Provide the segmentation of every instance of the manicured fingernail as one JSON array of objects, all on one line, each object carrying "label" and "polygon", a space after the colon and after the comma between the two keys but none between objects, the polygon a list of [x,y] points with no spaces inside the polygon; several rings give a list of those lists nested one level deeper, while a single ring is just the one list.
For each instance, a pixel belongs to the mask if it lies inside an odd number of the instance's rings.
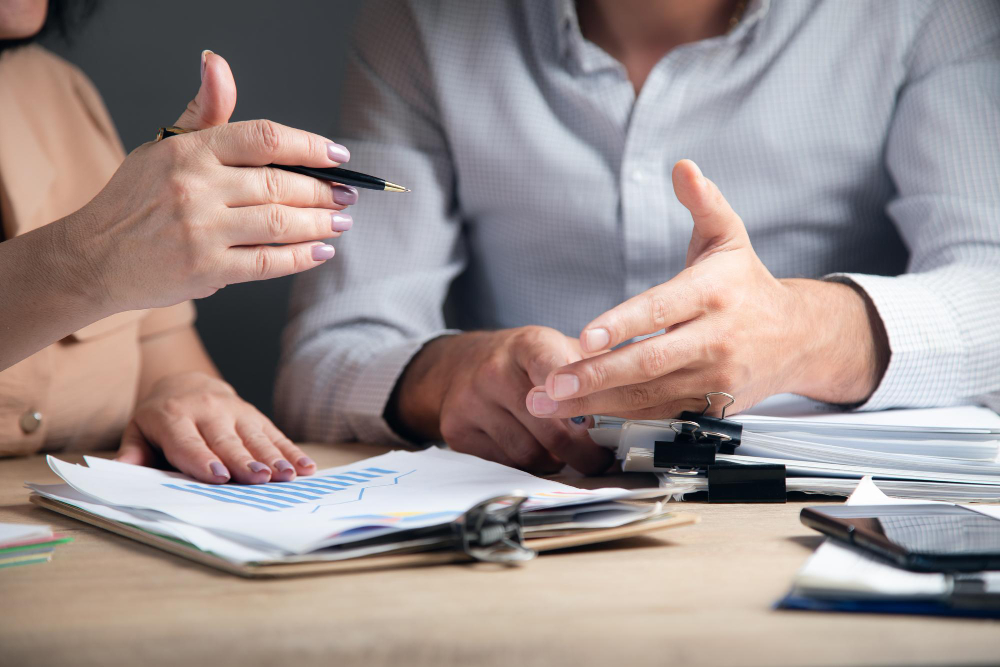
[{"label": "manicured fingernail", "polygon": [[532,410],[535,414],[542,415],[546,415],[554,413],[558,408],[558,403],[549,398],[547,394],[543,391],[536,391],[532,397]]},{"label": "manicured fingernail", "polygon": [[353,219],[351,215],[338,212],[334,212],[332,215],[331,230],[337,232],[342,232],[350,230],[353,225]]},{"label": "manicured fingernail", "polygon": [[282,459],[275,462],[274,467],[277,471],[282,472],[294,471],[293,466],[287,461]]},{"label": "manicured fingernail", "polygon": [[226,467],[221,463],[217,461],[212,461],[209,465],[211,471],[213,475],[220,478],[229,479],[230,475]]},{"label": "manicured fingernail", "polygon": [[553,398],[559,400],[572,396],[580,390],[580,382],[577,376],[570,374],[558,374],[554,377],[553,386]]},{"label": "manicured fingernail", "polygon": [[327,145],[327,149],[328,157],[332,160],[339,163],[344,163],[350,161],[350,153],[348,149],[342,145],[330,141]]},{"label": "manicured fingernail", "polygon": [[310,457],[303,456],[297,462],[300,467],[311,467],[316,465],[314,461]]},{"label": "manicured fingernail", "polygon": [[258,473],[263,472],[268,470],[268,467],[264,464],[258,461],[253,461],[248,464],[248,468],[254,473]]},{"label": "manicured fingernail", "polygon": [[577,416],[571,418],[570,421],[577,425],[581,425],[585,423],[586,421],[586,416]]},{"label": "manicured fingernail", "polygon": [[212,54],[213,51],[206,49],[201,52],[200,76],[203,81],[204,77],[206,67],[207,55]]},{"label": "manicured fingernail", "polygon": [[311,254],[314,261],[323,261],[331,259],[335,253],[335,249],[333,246],[324,244],[316,244],[311,249]]},{"label": "manicured fingernail", "polygon": [[333,198],[336,203],[344,206],[356,203],[358,199],[358,192],[354,187],[337,184],[333,186]]},{"label": "manicured fingernail", "polygon": [[610,342],[610,335],[607,329],[600,328],[588,330],[585,334],[585,343],[588,351],[598,351],[607,346]]}]

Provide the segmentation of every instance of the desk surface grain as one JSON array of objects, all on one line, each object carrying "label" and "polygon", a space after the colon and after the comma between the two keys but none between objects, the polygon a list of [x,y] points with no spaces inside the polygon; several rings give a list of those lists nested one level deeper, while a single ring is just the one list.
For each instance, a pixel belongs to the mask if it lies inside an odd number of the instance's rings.
[{"label": "desk surface grain", "polygon": [[[41,457],[0,460],[0,522],[46,523],[76,539],[58,548],[51,563],[0,570],[0,664],[5,665],[298,665],[541,665],[564,664],[916,665],[994,664],[1000,661],[1000,622],[988,621],[774,611],[771,605],[787,590],[791,577],[821,540],[797,520],[802,503],[782,505],[685,505],[683,509],[700,514],[703,522],[611,548],[592,547],[546,555],[520,569],[500,569],[483,565],[450,566],[282,580],[244,581],[30,505],[22,482],[57,482]],[[342,464],[386,450],[362,445],[305,447],[321,467]],[[623,477],[567,481],[580,485],[622,484]]]}]

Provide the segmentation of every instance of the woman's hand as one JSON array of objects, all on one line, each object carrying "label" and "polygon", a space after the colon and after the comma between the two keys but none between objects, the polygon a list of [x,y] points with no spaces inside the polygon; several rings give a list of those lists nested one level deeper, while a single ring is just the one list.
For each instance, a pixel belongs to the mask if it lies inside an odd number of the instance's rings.
[{"label": "woman's hand", "polygon": [[340,211],[357,200],[356,189],[262,166],[271,163],[325,167],[335,166],[349,159],[346,148],[320,136],[264,120],[226,124],[235,102],[235,84],[224,58],[207,53],[202,88],[177,123],[199,131],[145,144],[128,156],[104,190],[81,210],[60,222],[64,246],[80,259],[80,281],[94,285],[94,297],[109,312],[171,305],[192,298],[206,297],[228,284],[283,276],[313,268],[333,256],[334,249],[320,240],[338,236],[352,225],[352,218]]},{"label": "woman's hand", "polygon": [[248,484],[292,480],[297,475],[309,475],[316,471],[316,464],[278,430],[271,421],[250,404],[242,400],[226,382],[199,372],[169,375],[160,379],[137,407],[132,420],[125,430],[116,460],[137,465],[153,465],[157,458],[154,448],[158,448],[169,463],[180,471],[205,483],[224,483],[231,480]]}]

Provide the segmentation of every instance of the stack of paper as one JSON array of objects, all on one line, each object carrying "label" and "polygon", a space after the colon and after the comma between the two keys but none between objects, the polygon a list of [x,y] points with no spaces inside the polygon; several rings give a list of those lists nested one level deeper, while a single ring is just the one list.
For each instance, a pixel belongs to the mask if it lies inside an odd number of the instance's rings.
[{"label": "stack of paper", "polygon": [[[789,490],[848,495],[854,484],[843,481],[871,475],[880,480],[892,480],[892,492],[903,497],[966,501],[1000,499],[1000,416],[984,407],[968,406],[915,410],[897,410],[869,413],[836,413],[830,406],[788,395],[770,398],[749,413],[729,418],[743,424],[742,443],[732,455],[720,454],[717,460],[744,463],[778,463],[786,466]],[[674,433],[669,424],[675,420],[636,421],[599,417],[591,434],[596,443],[615,449],[626,471],[661,473],[661,484],[675,488],[678,495],[706,489],[705,478],[679,478],[653,466],[653,450],[655,441],[672,441]]]},{"label": "stack of paper", "polygon": [[554,534],[567,531],[621,526],[662,514],[662,503],[626,503],[621,500],[650,497],[650,491],[639,492],[617,489],[582,490],[464,454],[432,448],[418,453],[397,451],[287,482],[252,485],[213,485],[196,482],[184,475],[86,457],[87,466],[69,464],[49,456],[50,468],[67,483],[54,485],[27,485],[36,493],[111,520],[184,542],[233,563],[279,563],[338,560],[399,550],[401,545],[396,536],[414,536],[414,530],[449,524],[482,500],[518,492],[529,496],[524,508],[526,530]]},{"label": "stack of paper", "polygon": [[56,545],[72,541],[72,538],[65,537],[53,533],[49,526],[29,524],[12,524],[0,523],[0,568],[41,563],[50,561]]},{"label": "stack of paper", "polygon": [[[778,608],[826,611],[847,611],[995,617],[1000,617],[1000,607],[987,608],[956,605],[952,596],[955,581],[952,575],[941,573],[913,572],[900,568],[849,545],[828,539],[814,553],[796,575],[791,593],[778,603]],[[905,504],[913,501],[889,497],[869,478],[864,478],[846,504],[865,505]],[[985,593],[1000,596],[1000,572],[985,572],[977,575]],[[1000,517],[1000,508],[976,506],[969,509]]]}]

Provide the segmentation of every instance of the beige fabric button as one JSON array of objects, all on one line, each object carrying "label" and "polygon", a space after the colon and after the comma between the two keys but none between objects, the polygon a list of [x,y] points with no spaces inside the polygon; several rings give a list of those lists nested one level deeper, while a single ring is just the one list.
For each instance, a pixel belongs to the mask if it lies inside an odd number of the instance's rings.
[{"label": "beige fabric button", "polygon": [[22,414],[19,421],[20,427],[25,434],[30,434],[36,431],[40,427],[43,416],[40,412],[30,409]]}]

